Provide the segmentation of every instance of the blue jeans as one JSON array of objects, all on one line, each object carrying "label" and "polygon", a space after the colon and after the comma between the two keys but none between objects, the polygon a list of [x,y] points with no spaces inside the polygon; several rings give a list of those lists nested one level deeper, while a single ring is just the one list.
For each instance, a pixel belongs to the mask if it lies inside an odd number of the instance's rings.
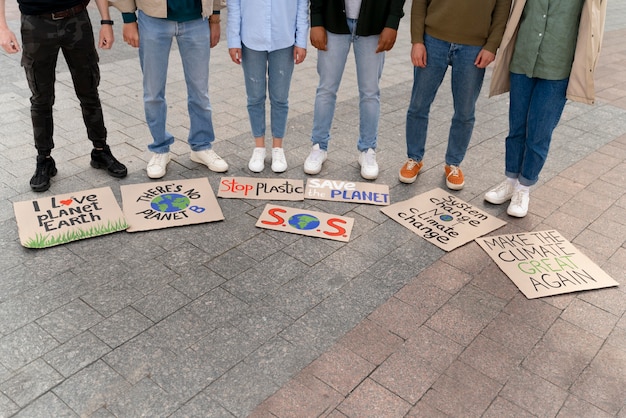
[{"label": "blue jeans", "polygon": [[151,152],[166,153],[174,142],[174,137],[166,129],[167,104],[165,94],[169,56],[173,38],[176,37],[182,62],[187,89],[190,124],[188,143],[193,151],[210,149],[215,138],[212,120],[212,113],[208,92],[210,45],[210,29],[206,19],[197,19],[185,22],[177,22],[164,19],[151,17],[139,10],[138,23],[140,39],[139,54],[141,67],[143,72],[144,103],[146,120],[154,142],[147,147]]},{"label": "blue jeans", "polygon": [[425,68],[414,67],[414,80],[409,108],[407,113],[406,130],[407,153],[408,157],[416,161],[422,161],[425,151],[430,107],[442,82],[448,67],[452,66],[451,83],[454,108],[454,113],[451,123],[445,160],[446,164],[458,166],[463,160],[472,135],[475,119],[475,107],[483,82],[485,70],[475,66],[474,62],[482,47],[450,43],[424,34],[424,42],[427,53],[427,64]]},{"label": "blue jeans", "polygon": [[379,37],[378,35],[364,37],[355,35],[357,21],[353,19],[348,19],[348,25],[352,34],[334,34],[327,31],[327,51],[318,50],[318,58],[317,69],[320,79],[316,93],[312,134],[312,142],[319,145],[321,149],[327,150],[330,137],[330,130],[335,110],[338,89],[340,84],[351,44],[353,44],[356,64],[357,81],[359,90],[360,129],[357,147],[359,151],[365,151],[370,148],[376,149],[378,128],[380,113],[380,94],[379,81],[382,74],[384,62],[384,53],[376,53]]},{"label": "blue jeans", "polygon": [[511,73],[510,84],[509,134],[506,139],[505,175],[510,178],[518,178],[519,183],[526,186],[535,185],[546,160],[553,132],[559,121],[566,102],[566,91],[569,79],[558,80],[554,81],[536,78],[530,78],[524,75]]},{"label": "blue jeans", "polygon": [[271,52],[265,51],[255,51],[242,45],[242,65],[244,73],[247,98],[247,107],[253,136],[257,138],[265,136],[266,124],[266,113],[265,109],[266,91],[269,87],[271,127],[273,137],[282,139],[285,135],[288,111],[288,101],[289,91],[294,65],[293,46]]}]

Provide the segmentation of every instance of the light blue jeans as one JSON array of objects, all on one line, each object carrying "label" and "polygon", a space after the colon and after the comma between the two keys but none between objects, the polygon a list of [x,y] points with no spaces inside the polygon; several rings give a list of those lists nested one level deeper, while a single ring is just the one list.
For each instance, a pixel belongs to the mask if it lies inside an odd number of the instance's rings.
[{"label": "light blue jeans", "polygon": [[317,69],[320,79],[316,94],[312,135],[312,144],[319,144],[321,149],[327,150],[330,137],[330,130],[335,110],[337,95],[350,47],[353,43],[359,94],[360,126],[359,137],[357,147],[359,151],[365,151],[370,148],[376,149],[379,118],[380,114],[380,92],[379,83],[384,64],[384,53],[375,53],[379,39],[378,35],[364,37],[355,35],[357,21],[353,19],[348,19],[348,25],[352,34],[334,34],[327,31],[327,51],[318,51],[318,58]]},{"label": "light blue jeans", "polygon": [[247,97],[247,107],[253,136],[257,138],[265,136],[266,126],[266,113],[265,109],[266,97],[266,92],[269,88],[271,129],[274,138],[283,138],[285,134],[288,112],[288,99],[290,86],[294,65],[293,46],[271,52],[265,51],[255,51],[242,45],[242,65],[244,74]]},{"label": "light blue jeans", "polygon": [[458,166],[463,160],[472,135],[475,119],[475,107],[483,82],[485,70],[475,66],[474,62],[482,47],[450,43],[424,34],[424,42],[427,53],[427,64],[425,68],[414,67],[414,79],[410,104],[407,114],[406,131],[407,153],[408,157],[416,161],[421,161],[425,152],[430,107],[442,82],[448,67],[452,66],[451,84],[454,107],[454,113],[451,123],[445,160],[446,164]]},{"label": "light blue jeans", "polygon": [[167,105],[165,95],[169,55],[173,38],[176,37],[182,62],[188,97],[188,111],[190,119],[188,142],[192,151],[210,149],[215,138],[212,120],[212,114],[208,91],[210,47],[210,31],[207,19],[200,19],[184,22],[177,22],[164,19],[151,17],[139,10],[138,22],[140,41],[139,52],[140,62],[143,73],[144,103],[146,120],[154,142],[147,146],[150,151],[157,153],[167,153],[175,138],[166,129]]},{"label": "light blue jeans", "polygon": [[519,183],[525,186],[532,186],[538,181],[539,175],[546,161],[553,132],[561,117],[566,101],[566,92],[569,79],[557,80],[549,80],[527,77],[526,75],[511,73],[510,83],[509,133],[506,139],[505,175],[510,178],[518,178]]}]

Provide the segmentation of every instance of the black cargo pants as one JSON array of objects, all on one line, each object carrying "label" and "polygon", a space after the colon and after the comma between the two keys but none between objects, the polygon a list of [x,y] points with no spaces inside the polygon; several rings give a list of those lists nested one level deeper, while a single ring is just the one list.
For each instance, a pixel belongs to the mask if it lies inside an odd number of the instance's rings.
[{"label": "black cargo pants", "polygon": [[103,148],[106,144],[106,132],[98,90],[100,75],[98,63],[99,58],[95,47],[92,27],[87,10],[73,16],[57,20],[44,16],[21,15],[21,31],[23,46],[22,62],[31,92],[31,114],[35,144],[39,155],[49,155],[54,146],[53,135],[53,106],[55,99],[55,78],[56,66],[59,50],[62,51],[71,73],[75,91],[80,103],[88,137],[96,148]]}]

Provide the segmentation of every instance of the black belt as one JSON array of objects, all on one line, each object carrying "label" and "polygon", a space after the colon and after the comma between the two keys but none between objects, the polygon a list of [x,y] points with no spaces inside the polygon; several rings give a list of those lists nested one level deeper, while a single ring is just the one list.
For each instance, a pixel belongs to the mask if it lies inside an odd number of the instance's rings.
[{"label": "black belt", "polygon": [[86,8],[89,1],[86,1],[75,6],[71,8],[65,10],[39,15],[40,17],[47,18],[54,20],[59,20],[74,16],[84,11]]}]

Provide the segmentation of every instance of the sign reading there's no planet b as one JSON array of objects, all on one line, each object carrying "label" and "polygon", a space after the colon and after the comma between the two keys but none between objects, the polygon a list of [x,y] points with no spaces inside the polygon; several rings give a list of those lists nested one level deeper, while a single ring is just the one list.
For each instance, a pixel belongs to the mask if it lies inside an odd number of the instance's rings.
[{"label": "sign reading there's no planet b", "polygon": [[178,226],[218,221],[225,219],[207,178],[199,178],[147,183],[121,186],[123,210],[129,225],[127,231],[132,232],[159,229]]},{"label": "sign reading there's no planet b", "polygon": [[509,277],[528,299],[592,289],[616,286],[619,284],[609,276],[588,258],[581,253],[555,230],[521,233],[479,238],[477,242],[497,264],[502,271]]},{"label": "sign reading there's no planet b", "polygon": [[255,226],[262,228],[297,234],[334,240],[348,242],[354,222],[353,218],[346,217],[319,212],[267,204],[259,218]]},{"label": "sign reading there's no planet b", "polygon": [[310,199],[334,201],[379,205],[390,205],[388,185],[359,182],[340,181],[311,178],[306,182],[305,198]]},{"label": "sign reading there's no planet b", "polygon": [[72,193],[64,195],[49,196],[30,201],[14,202],[14,208],[20,241],[23,246],[29,248],[43,248],[67,243],[73,241],[118,232],[127,228],[127,223],[110,187],[105,187]]},{"label": "sign reading there's no planet b", "polygon": [[437,188],[407,200],[382,208],[381,211],[394,220],[445,251],[450,251],[492,231],[503,226],[507,223],[476,208],[470,204],[441,189]]},{"label": "sign reading there's no planet b", "polygon": [[223,198],[255,199],[264,200],[273,200],[304,201],[304,185],[303,180],[241,177],[222,177],[220,181],[220,186],[218,190],[218,197]]}]

